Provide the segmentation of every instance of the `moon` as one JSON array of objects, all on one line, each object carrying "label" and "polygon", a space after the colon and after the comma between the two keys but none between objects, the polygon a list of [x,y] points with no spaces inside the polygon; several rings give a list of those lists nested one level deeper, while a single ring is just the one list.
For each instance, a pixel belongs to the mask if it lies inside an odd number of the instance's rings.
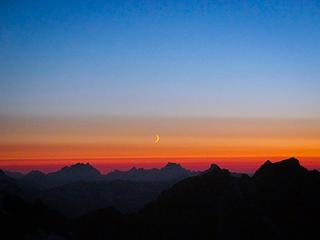
[{"label": "moon", "polygon": [[159,143],[160,139],[160,137],[161,136],[157,135],[155,137],[155,143]]}]

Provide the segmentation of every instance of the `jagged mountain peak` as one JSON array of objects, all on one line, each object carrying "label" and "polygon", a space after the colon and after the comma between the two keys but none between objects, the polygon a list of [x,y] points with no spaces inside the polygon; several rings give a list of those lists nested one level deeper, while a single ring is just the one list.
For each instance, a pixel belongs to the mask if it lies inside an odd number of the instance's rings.
[{"label": "jagged mountain peak", "polygon": [[205,175],[230,175],[230,174],[229,170],[220,168],[217,164],[211,164],[209,168],[210,169],[208,169],[202,173]]},{"label": "jagged mountain peak", "polygon": [[301,167],[301,165],[298,159],[294,158],[295,157],[290,157],[292,158],[287,159],[274,163],[276,165],[288,166],[289,168],[289,166],[292,167]]},{"label": "jagged mountain peak", "polygon": [[308,171],[300,164],[299,160],[293,157],[291,157],[291,158],[276,162],[272,163],[272,162],[268,160],[258,169],[254,175],[254,177],[269,177],[281,175],[291,175],[305,173],[303,172]]},{"label": "jagged mountain peak", "polygon": [[164,169],[183,169],[183,168],[180,164],[172,162],[168,162],[163,168]]},{"label": "jagged mountain peak", "polygon": [[207,170],[210,171],[219,171],[222,169],[216,164],[211,164],[209,169]]},{"label": "jagged mountain peak", "polygon": [[77,163],[70,166],[66,166],[59,170],[57,173],[78,173],[85,174],[100,175],[100,172],[90,164],[88,163]]},{"label": "jagged mountain peak", "polygon": [[75,163],[75,164],[68,166],[63,167],[62,169],[69,169],[74,168],[72,169],[81,168],[94,168],[89,164],[91,163]]},{"label": "jagged mountain peak", "polygon": [[184,168],[179,164],[171,162],[168,162],[164,167],[160,168],[145,169],[143,168],[136,168],[134,167],[127,171],[117,171],[115,170],[109,173],[105,177],[105,179],[112,180],[117,180],[122,179],[120,180],[143,181],[175,181],[191,176],[195,175],[196,173],[190,171]]}]

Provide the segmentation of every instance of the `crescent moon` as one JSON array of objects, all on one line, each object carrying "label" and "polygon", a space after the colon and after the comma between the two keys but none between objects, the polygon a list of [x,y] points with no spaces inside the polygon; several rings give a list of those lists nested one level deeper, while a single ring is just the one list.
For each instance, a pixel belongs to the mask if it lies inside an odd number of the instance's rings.
[{"label": "crescent moon", "polygon": [[158,135],[156,135],[155,139],[155,143],[159,143],[160,139],[160,136]]}]

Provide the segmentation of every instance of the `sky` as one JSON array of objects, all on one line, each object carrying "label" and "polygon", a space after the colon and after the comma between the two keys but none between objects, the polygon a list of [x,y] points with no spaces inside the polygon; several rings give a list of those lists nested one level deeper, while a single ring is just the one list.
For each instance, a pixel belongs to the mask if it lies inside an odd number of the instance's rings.
[{"label": "sky", "polygon": [[[68,163],[85,160],[107,171],[112,167],[125,168],[136,165],[156,167],[173,158],[192,168],[205,168],[213,161],[236,170],[250,171],[267,159],[280,159],[293,156],[299,157],[306,166],[320,169],[320,1],[99,1],[58,1],[1,1],[0,6],[0,167],[26,170],[37,167],[46,170]],[[160,135],[160,143],[154,144],[155,135]]]}]

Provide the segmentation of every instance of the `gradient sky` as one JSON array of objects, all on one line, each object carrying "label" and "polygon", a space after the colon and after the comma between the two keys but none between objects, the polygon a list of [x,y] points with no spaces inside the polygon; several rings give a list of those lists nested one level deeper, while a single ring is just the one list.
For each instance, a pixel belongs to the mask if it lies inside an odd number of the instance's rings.
[{"label": "gradient sky", "polygon": [[[1,1],[0,9],[0,167],[34,166],[41,161],[47,166],[76,159],[89,159],[93,163],[103,160],[103,164],[126,164],[131,165],[145,163],[154,166],[171,158],[178,158],[183,163],[207,163],[213,160],[223,163],[225,158],[236,165],[255,166],[266,158],[277,158],[293,156],[301,157],[308,166],[319,168],[320,140],[320,1],[284,1]],[[159,134],[162,138],[159,144],[153,143],[155,134]]]}]

